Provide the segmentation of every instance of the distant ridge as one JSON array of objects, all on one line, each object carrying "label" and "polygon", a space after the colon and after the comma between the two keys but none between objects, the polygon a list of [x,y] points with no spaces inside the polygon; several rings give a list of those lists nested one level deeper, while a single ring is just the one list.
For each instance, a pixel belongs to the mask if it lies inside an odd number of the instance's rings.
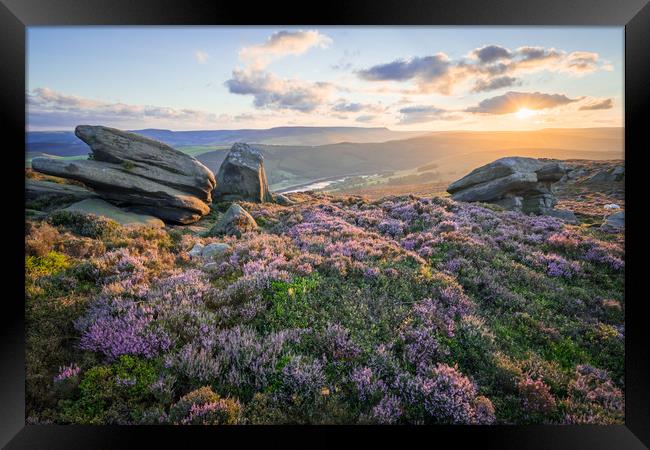
[{"label": "distant ridge", "polygon": [[[403,141],[408,148],[418,147],[419,152],[423,146],[429,150],[432,145],[440,150],[450,146],[462,152],[470,150],[474,151],[492,149],[519,147],[559,148],[596,151],[605,149],[622,152],[623,127],[583,128],[554,128],[525,131],[418,131],[408,132],[391,130],[384,127],[328,127],[284,126],[266,129],[213,130],[179,131],[152,128],[131,131],[176,147],[203,146],[228,146],[236,142],[264,145],[300,147],[311,147],[335,145],[355,146],[361,144],[376,144],[382,147],[389,143],[393,146]],[[26,132],[27,158],[45,153],[56,156],[82,156],[88,153],[87,146],[76,137],[72,131]]]},{"label": "distant ridge", "polygon": [[[313,146],[346,142],[363,143],[382,142],[403,139],[427,134],[427,131],[394,131],[384,127],[322,127],[285,126],[265,129],[211,130],[175,131],[155,128],[135,130],[128,130],[147,137],[161,141],[174,147],[205,145],[227,145],[237,142],[244,142],[256,144]],[[27,133],[27,152],[32,153],[47,153],[59,156],[75,156],[82,155],[87,153],[85,144],[78,140],[72,131],[36,131]]]}]

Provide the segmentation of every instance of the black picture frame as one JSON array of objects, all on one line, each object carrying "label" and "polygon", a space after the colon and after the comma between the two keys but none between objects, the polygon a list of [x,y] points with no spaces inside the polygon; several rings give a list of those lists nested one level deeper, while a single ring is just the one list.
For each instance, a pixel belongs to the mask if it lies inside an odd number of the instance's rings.
[{"label": "black picture frame", "polygon": [[[239,443],[256,436],[270,444],[296,444],[303,446],[333,441],[335,433],[353,434],[368,441],[384,442],[390,439],[402,444],[417,439],[428,445],[441,445],[441,437],[453,439],[454,445],[472,441],[479,445],[506,448],[647,448],[650,444],[650,355],[643,306],[647,302],[642,281],[636,276],[646,267],[642,261],[647,240],[643,238],[642,170],[641,157],[649,149],[644,120],[650,111],[650,6],[647,0],[495,0],[481,2],[469,0],[364,0],[293,5],[270,2],[263,4],[217,0],[0,0],[0,122],[5,128],[2,139],[6,163],[2,178],[5,201],[3,221],[12,234],[5,234],[3,297],[0,333],[1,358],[0,443],[8,448],[119,448],[136,446],[134,439],[147,438],[147,448],[160,444],[183,445],[195,438],[210,438],[213,446]],[[25,362],[24,303],[19,300],[24,293],[24,275],[20,262],[24,248],[19,234],[24,222],[24,200],[22,196],[24,157],[17,149],[25,146],[25,49],[26,27],[41,25],[234,25],[518,25],[625,26],[625,117],[626,201],[626,359],[625,426],[555,426],[479,427],[449,426],[425,427],[271,427],[113,427],[25,425]],[[287,436],[274,437],[279,432]]]}]

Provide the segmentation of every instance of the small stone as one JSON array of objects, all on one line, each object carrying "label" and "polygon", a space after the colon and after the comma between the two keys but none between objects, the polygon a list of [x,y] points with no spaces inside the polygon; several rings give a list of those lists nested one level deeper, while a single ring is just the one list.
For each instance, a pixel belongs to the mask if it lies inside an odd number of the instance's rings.
[{"label": "small stone", "polygon": [[208,272],[214,272],[218,270],[219,266],[219,264],[215,262],[209,262],[203,266],[203,270],[207,271]]},{"label": "small stone", "polygon": [[202,248],[201,257],[205,259],[210,259],[217,255],[224,253],[231,248],[229,245],[224,243],[211,243]]},{"label": "small stone", "polygon": [[624,229],[625,225],[625,211],[620,211],[610,215],[606,218],[604,223],[601,225],[601,229],[607,231],[611,231],[615,232]]},{"label": "small stone", "polygon": [[209,236],[227,235],[231,235],[239,237],[246,232],[256,230],[258,226],[253,217],[243,208],[234,202],[229,208],[220,220],[208,233]]},{"label": "small stone", "polygon": [[297,203],[290,199],[286,196],[282,194],[276,194],[273,194],[275,202],[280,205],[285,206],[289,206],[294,204]]},{"label": "small stone", "polygon": [[204,247],[202,244],[198,243],[188,252],[189,256],[193,258],[197,258],[201,256],[203,251]]},{"label": "small stone", "polygon": [[567,222],[574,224],[578,222],[577,218],[573,212],[569,210],[550,209],[545,212],[545,215],[556,217],[562,219]]}]

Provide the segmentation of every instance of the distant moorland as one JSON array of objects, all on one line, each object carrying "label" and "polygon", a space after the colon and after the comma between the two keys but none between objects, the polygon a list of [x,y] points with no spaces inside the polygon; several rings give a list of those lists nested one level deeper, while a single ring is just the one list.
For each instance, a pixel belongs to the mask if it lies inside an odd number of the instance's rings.
[{"label": "distant moorland", "polygon": [[[448,182],[478,166],[505,156],[520,156],[571,159],[606,160],[623,158],[623,128],[548,129],[532,131],[484,132],[457,131],[443,132],[398,132],[383,128],[339,127],[280,127],[264,130],[230,130],[196,131],[142,130],[136,133],[164,142],[196,158],[216,173],[231,144],[242,141],[254,145],[263,153],[271,187],[277,191],[323,179],[347,177],[354,175],[382,175],[367,181],[371,184],[385,183],[393,178],[410,176],[416,173],[428,181]],[[46,155],[71,159],[86,159],[89,148],[71,132],[29,132],[27,136],[26,162],[28,166],[33,157]]]}]

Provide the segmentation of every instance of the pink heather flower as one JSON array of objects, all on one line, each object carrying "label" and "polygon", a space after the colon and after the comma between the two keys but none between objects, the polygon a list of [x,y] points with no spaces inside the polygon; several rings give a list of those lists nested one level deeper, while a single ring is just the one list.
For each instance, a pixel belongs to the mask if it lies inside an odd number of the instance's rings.
[{"label": "pink heather flower", "polygon": [[377,278],[380,274],[381,273],[380,269],[371,267],[369,267],[364,270],[364,277],[370,279]]},{"label": "pink heather flower", "polygon": [[380,233],[389,235],[395,237],[403,234],[404,229],[404,225],[401,221],[394,219],[388,219],[383,221],[379,224],[377,228]]},{"label": "pink heather flower", "polygon": [[75,377],[79,375],[81,369],[77,365],[73,363],[72,365],[60,367],[59,372],[54,378],[54,382],[57,383]]},{"label": "pink heather flower", "polygon": [[399,398],[389,394],[384,396],[378,404],[371,410],[371,417],[377,422],[383,424],[393,424],[398,421],[402,414],[402,407]]},{"label": "pink heather flower", "polygon": [[307,395],[320,392],[326,381],[322,363],[317,360],[310,361],[305,357],[300,355],[291,359],[287,365],[282,369],[282,376],[283,388],[292,394]]},{"label": "pink heather flower", "polygon": [[534,380],[528,377],[527,378],[520,380],[517,385],[521,398],[523,407],[527,412],[534,413],[549,413],[554,410],[556,406],[556,402],[548,387],[540,380]]},{"label": "pink heather flower", "polygon": [[443,364],[439,364],[432,370],[432,379],[424,383],[425,401],[424,407],[432,416],[450,419],[455,423],[472,423],[474,420],[474,413],[472,405],[476,395],[476,388],[470,380],[454,368]]},{"label": "pink heather flower", "polygon": [[84,330],[79,344],[82,349],[104,353],[110,359],[115,359],[122,355],[140,355],[150,359],[171,346],[171,339],[163,330],[153,330],[150,326],[154,320],[153,311],[149,308],[140,305],[129,299],[117,299],[113,302],[101,301],[91,305],[90,311],[86,319],[79,322],[79,326]]},{"label": "pink heather flower", "polygon": [[533,263],[536,266],[545,268],[548,276],[555,277],[561,277],[570,278],[578,275],[582,273],[582,269],[580,263],[575,261],[569,261],[562,257],[556,254],[545,254],[541,252],[533,252],[529,258]]},{"label": "pink heather flower", "polygon": [[350,380],[354,383],[357,389],[360,401],[365,401],[378,393],[386,393],[387,387],[383,381],[374,377],[373,370],[369,367],[366,366],[362,367],[358,367],[354,369],[350,376]]},{"label": "pink heather flower", "polygon": [[361,353],[361,349],[355,344],[351,340],[349,336],[349,330],[339,324],[329,323],[323,333],[323,344],[329,354],[336,360],[353,358],[357,356]]}]

